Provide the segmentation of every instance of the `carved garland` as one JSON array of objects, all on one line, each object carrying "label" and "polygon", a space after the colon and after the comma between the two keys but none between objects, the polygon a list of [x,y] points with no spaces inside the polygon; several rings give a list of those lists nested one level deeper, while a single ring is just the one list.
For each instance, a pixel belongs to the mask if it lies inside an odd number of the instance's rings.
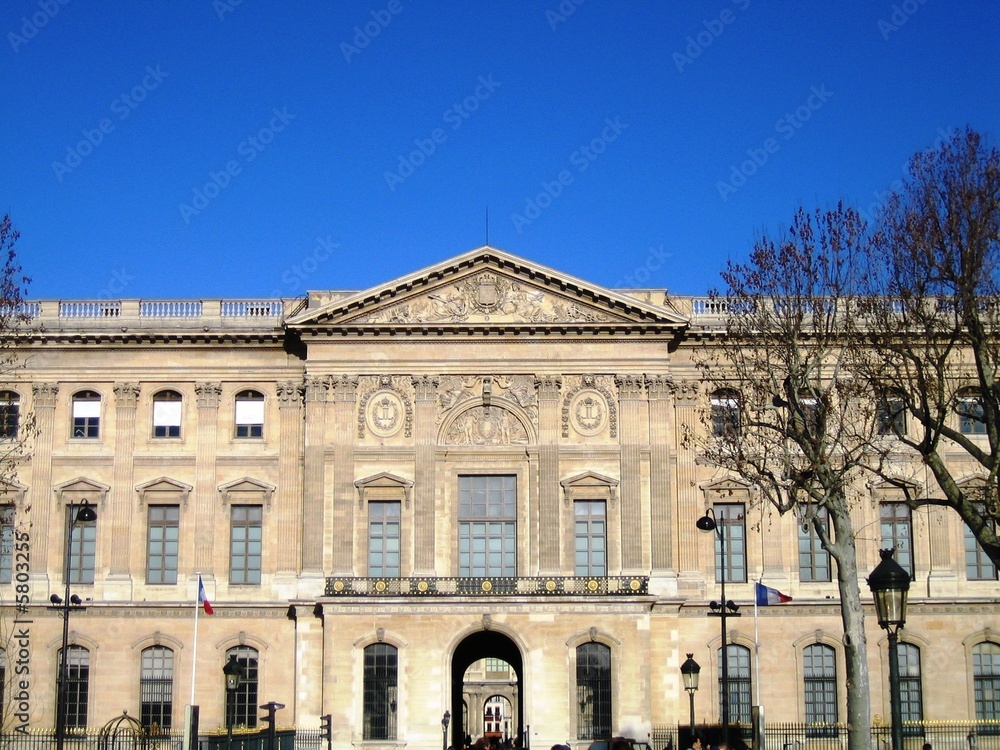
[{"label": "carved garland", "polygon": [[607,387],[598,382],[598,376],[591,374],[586,374],[581,377],[581,383],[569,391],[564,397],[561,411],[562,433],[562,438],[568,438],[571,414],[571,405],[575,396],[580,392],[586,390],[594,390],[604,396],[608,407],[607,420],[611,438],[615,438],[617,434],[617,409],[614,397]]}]

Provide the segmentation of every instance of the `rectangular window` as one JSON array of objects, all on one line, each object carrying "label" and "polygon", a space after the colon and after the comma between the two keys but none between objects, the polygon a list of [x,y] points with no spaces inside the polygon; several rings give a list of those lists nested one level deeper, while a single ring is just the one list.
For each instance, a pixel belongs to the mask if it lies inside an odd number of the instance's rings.
[{"label": "rectangular window", "polygon": [[[13,505],[0,506],[0,583],[11,583],[13,571],[14,533],[15,509]],[[0,710],[2,710],[2,703],[0,703]]]},{"label": "rectangular window", "polygon": [[400,514],[401,510],[399,502],[370,502],[369,507],[369,567],[368,576],[373,577],[400,577]]},{"label": "rectangular window", "polygon": [[[823,549],[820,537],[816,530],[812,519],[800,520],[798,527],[798,549],[800,582],[831,582],[831,559],[829,553]],[[817,508],[816,517],[826,530],[829,536],[829,520],[826,508]]]},{"label": "rectangular window", "polygon": [[912,524],[910,507],[901,502],[886,502],[880,504],[880,514],[882,549],[896,549],[895,559],[901,567],[909,573],[912,580],[914,573],[912,546]]},{"label": "rectangular window", "polygon": [[19,421],[19,396],[15,392],[9,391],[0,392],[0,439],[16,439],[18,435]]},{"label": "rectangular window", "polygon": [[583,500],[574,502],[575,524],[575,576],[607,576],[606,553],[607,541],[606,512],[605,501]]},{"label": "rectangular window", "polygon": [[980,395],[966,391],[964,395],[959,397],[955,408],[959,416],[959,426],[961,434],[981,435],[986,433],[985,414],[983,402]]},{"label": "rectangular window", "polygon": [[906,431],[906,415],[904,402],[900,395],[882,395],[877,401],[877,426],[879,435],[904,435]]},{"label": "rectangular window", "polygon": [[396,723],[397,709],[397,649],[389,644],[378,643],[365,647],[364,652],[363,697],[363,740],[373,740],[392,741],[396,739],[397,729]]},{"label": "rectangular window", "polygon": [[516,576],[516,476],[459,476],[459,560],[460,576],[467,577]]},{"label": "rectangular window", "polygon": [[264,412],[265,401],[263,395],[255,391],[244,391],[236,396],[235,407],[235,425],[236,429],[235,436],[239,438],[263,438]]},{"label": "rectangular window", "polygon": [[923,728],[921,724],[923,720],[920,655],[919,648],[912,644],[903,643],[898,645],[898,657],[900,681],[900,702],[902,719],[904,723],[904,735],[909,736],[923,736]]},{"label": "rectangular window", "polygon": [[146,582],[150,584],[173,584],[177,583],[179,527],[179,506],[173,505],[150,506],[148,510],[148,528],[147,573]]},{"label": "rectangular window", "polygon": [[610,739],[612,731],[611,654],[610,648],[602,643],[590,642],[576,648],[576,682],[578,711],[577,716],[577,739],[583,740]]},{"label": "rectangular window", "polygon": [[[734,504],[717,504],[713,506],[717,525],[723,536],[721,541],[716,534],[715,543],[715,555],[716,581],[720,583],[725,575],[724,582],[746,582],[747,576],[745,519],[745,507],[742,503]],[[725,559],[723,555],[723,545],[725,550]]]},{"label": "rectangular window", "polygon": [[262,507],[257,505],[234,505],[232,507],[231,542],[230,584],[261,584],[262,535]]},{"label": "rectangular window", "polygon": [[69,505],[67,509],[67,531],[73,520],[69,548],[69,583],[74,584],[93,584],[95,579],[95,570],[97,527],[96,522],[86,523],[76,523],[75,519],[81,505]]},{"label": "rectangular window", "polygon": [[182,409],[182,398],[179,393],[172,391],[158,393],[153,400],[153,437],[158,438],[179,438],[181,431]]},{"label": "rectangular window", "polygon": [[[969,527],[963,524],[965,553],[966,573],[968,580],[997,580],[997,570],[992,561],[982,547]],[[981,515],[986,516],[986,504],[975,503],[976,511]]]}]

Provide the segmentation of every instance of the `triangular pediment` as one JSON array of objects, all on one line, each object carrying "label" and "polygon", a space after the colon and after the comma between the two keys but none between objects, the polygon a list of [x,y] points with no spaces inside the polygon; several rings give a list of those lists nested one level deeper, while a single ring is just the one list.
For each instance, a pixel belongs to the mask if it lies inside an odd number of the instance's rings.
[{"label": "triangular pediment", "polygon": [[575,328],[671,332],[687,327],[687,321],[670,310],[583,281],[486,246],[436,265],[355,294],[312,307],[287,321],[288,327],[302,331],[336,328],[351,329],[461,328],[554,330]]},{"label": "triangular pediment", "polygon": [[107,485],[84,477],[78,477],[55,486],[54,490],[60,502],[78,503],[84,500],[102,502],[111,488]]},{"label": "triangular pediment", "polygon": [[218,489],[224,503],[254,503],[265,502],[269,507],[275,490],[275,486],[251,477],[245,477],[220,485]]},{"label": "triangular pediment", "polygon": [[139,495],[140,501],[144,503],[149,501],[178,499],[185,504],[192,489],[191,485],[164,476],[138,485],[135,489]]}]

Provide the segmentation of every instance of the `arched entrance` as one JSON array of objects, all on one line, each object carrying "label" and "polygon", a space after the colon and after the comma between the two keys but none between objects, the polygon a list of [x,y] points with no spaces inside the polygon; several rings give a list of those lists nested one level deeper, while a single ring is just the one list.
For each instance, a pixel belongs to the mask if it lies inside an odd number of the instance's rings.
[{"label": "arched entrance", "polygon": [[461,748],[465,735],[469,733],[463,711],[463,686],[466,672],[471,665],[480,660],[487,659],[497,659],[507,663],[516,676],[517,689],[514,698],[516,705],[514,716],[515,725],[509,725],[509,731],[512,738],[523,737],[523,720],[524,672],[522,655],[516,644],[504,634],[488,630],[484,630],[468,636],[456,647],[452,658],[450,690],[450,708],[452,719],[449,730],[449,744],[456,748]]}]

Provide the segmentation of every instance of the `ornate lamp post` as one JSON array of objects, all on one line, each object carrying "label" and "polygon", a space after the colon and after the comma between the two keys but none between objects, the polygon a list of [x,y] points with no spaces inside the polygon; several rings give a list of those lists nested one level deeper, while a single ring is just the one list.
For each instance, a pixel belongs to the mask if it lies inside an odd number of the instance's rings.
[{"label": "ornate lamp post", "polygon": [[725,537],[715,518],[714,508],[708,508],[704,516],[696,521],[696,526],[699,530],[707,532],[714,532],[719,543],[720,556],[722,561],[722,574],[720,578],[721,590],[721,603],[713,601],[709,604],[710,610],[708,615],[721,618],[721,636],[722,640],[720,681],[722,690],[721,703],[721,717],[723,737],[723,742],[729,747],[729,738],[730,696],[729,691],[728,666],[727,617],[740,617],[738,605],[726,599],[725,589],[726,577],[726,560]]},{"label": "ornate lamp post", "polygon": [[451,716],[450,711],[446,710],[441,720],[442,730],[442,750],[447,750],[448,746],[447,738],[449,723],[450,725]]},{"label": "ornate lamp post", "polygon": [[223,668],[226,692],[226,716],[227,738],[227,749],[231,749],[232,741],[232,733],[235,709],[235,694],[241,683],[244,673],[244,668],[239,662],[236,654],[231,654],[228,661]]},{"label": "ornate lamp post", "polygon": [[887,631],[889,642],[889,674],[892,750],[903,750],[903,739],[898,658],[898,631],[904,626],[910,577],[908,573],[894,560],[894,549],[880,550],[881,561],[868,577],[867,582],[873,593],[877,617],[880,627]]},{"label": "ornate lamp post", "polygon": [[698,688],[700,671],[701,667],[693,658],[693,654],[688,652],[686,661],[681,665],[680,670],[682,674],[684,689],[689,693],[690,723],[690,731],[693,739],[695,732],[695,712],[694,695]]},{"label": "ornate lamp post", "polygon": [[82,606],[82,601],[78,595],[71,595],[70,582],[72,543],[73,532],[78,524],[91,523],[98,519],[95,511],[86,499],[77,508],[75,515],[71,515],[67,528],[65,552],[64,580],[65,590],[63,599],[56,594],[50,595],[50,602],[56,607],[62,607],[63,624],[60,663],[57,692],[56,739],[56,750],[63,750],[65,742],[67,711],[67,683],[68,679],[67,668],[69,625],[71,605],[78,607]]}]

